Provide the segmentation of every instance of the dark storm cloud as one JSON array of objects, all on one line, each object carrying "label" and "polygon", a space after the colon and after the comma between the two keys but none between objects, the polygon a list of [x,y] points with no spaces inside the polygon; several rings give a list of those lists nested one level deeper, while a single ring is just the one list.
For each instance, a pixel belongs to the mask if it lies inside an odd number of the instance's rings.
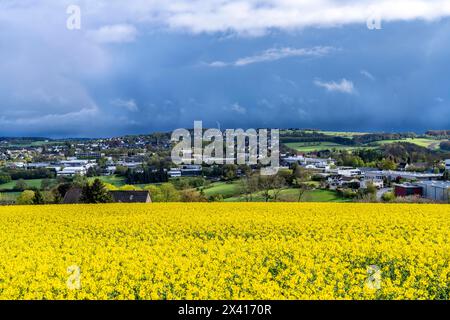
[{"label": "dark storm cloud", "polygon": [[[276,26],[277,21],[270,21],[262,28],[254,21],[235,29],[232,21],[214,26],[214,30],[171,12],[163,2],[156,1],[160,14],[149,17],[145,1],[133,1],[122,13],[120,2],[111,1],[111,8],[99,0],[96,6],[82,2],[86,7],[81,30],[70,31],[65,28],[67,15],[64,9],[71,1],[55,4],[45,1],[31,9],[31,3],[5,1],[0,7],[0,135],[79,136],[108,136],[129,133],[139,133],[193,126],[193,120],[203,120],[205,126],[238,127],[310,127],[338,130],[371,130],[420,131],[432,128],[450,128],[450,66],[448,62],[450,27],[449,19],[426,21],[412,19],[407,22],[395,22],[394,13],[381,30],[368,30],[363,20],[347,21],[343,18],[338,29],[321,20],[295,28],[296,21],[285,27]],[[437,14],[430,9],[419,18],[433,18]],[[166,19],[164,23],[153,20]],[[315,28],[323,24],[327,28]]]}]

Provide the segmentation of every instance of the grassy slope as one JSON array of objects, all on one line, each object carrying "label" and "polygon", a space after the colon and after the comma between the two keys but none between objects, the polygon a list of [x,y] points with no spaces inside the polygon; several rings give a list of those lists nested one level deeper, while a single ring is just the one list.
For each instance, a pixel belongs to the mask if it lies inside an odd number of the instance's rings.
[{"label": "grassy slope", "polygon": [[[30,180],[24,180],[29,187],[38,188],[40,188],[42,180],[43,179],[32,179]],[[3,184],[0,185],[0,190],[12,190],[15,186],[17,184],[17,180],[16,180]]]},{"label": "grassy slope", "polygon": [[[339,197],[337,195],[334,191],[322,190],[313,190],[305,192],[302,197],[302,201],[307,202],[346,202],[346,200]],[[279,201],[285,201],[296,202],[298,198],[298,189],[286,189],[281,191],[279,197]],[[261,202],[265,201],[260,191],[253,195],[253,202]],[[227,202],[238,202],[245,201],[244,197],[236,196],[224,200]]]},{"label": "grassy slope", "polygon": [[[351,138],[355,136],[357,136],[366,134],[368,133],[360,132],[348,132],[328,131],[317,131],[305,130],[302,132],[309,133],[320,133],[325,134],[329,136],[337,136]],[[289,134],[294,132],[291,130],[282,130],[281,133],[284,134]]]},{"label": "grassy slope", "polygon": [[48,146],[55,145],[59,145],[63,144],[62,142],[54,141],[48,141],[43,140],[39,141],[34,141],[30,143],[29,142],[21,143],[13,143],[8,145],[11,147],[25,147],[29,146],[36,147],[40,147],[45,145]]},{"label": "grassy slope", "polygon": [[112,176],[104,176],[89,178],[89,181],[92,181],[97,178],[101,180],[102,182],[111,184],[115,186],[120,187],[126,184],[125,182],[125,178],[124,177],[120,177],[115,175],[110,175]]},{"label": "grassy slope", "polygon": [[[419,146],[424,147],[435,150],[439,149],[439,144],[443,141],[448,141],[446,140],[439,140],[423,138],[407,138],[409,139],[389,140],[384,140],[375,142],[367,145],[355,147],[337,144],[336,143],[326,142],[317,143],[316,145],[311,145],[311,143],[286,143],[285,145],[300,152],[311,152],[329,149],[348,150],[354,150],[360,148],[376,148],[373,146],[381,146],[387,144],[399,142],[406,142],[418,145]],[[360,133],[346,133],[322,132],[329,135],[333,135],[351,138],[352,135],[356,135]]]},{"label": "grassy slope", "polygon": [[228,198],[237,195],[239,192],[239,182],[228,183],[222,182],[218,182],[212,184],[208,187],[204,189],[204,192],[207,197],[220,194],[221,195],[225,198]]},{"label": "grassy slope", "polygon": [[[235,202],[246,201],[243,197],[239,195],[239,182],[228,183],[222,182],[217,182],[206,188],[204,190],[205,195],[209,197],[210,196],[220,194],[223,196],[226,202]],[[312,190],[306,192],[303,196],[302,201],[315,202],[343,202],[344,200],[338,197],[334,191],[322,190]],[[279,196],[279,201],[287,201],[296,202],[298,198],[298,190],[291,188],[289,189],[282,190]],[[261,192],[258,192],[253,195],[253,201],[264,201],[264,199]]]},{"label": "grassy slope", "polygon": [[386,140],[378,141],[376,144],[381,145],[398,142],[406,142],[431,149],[439,149],[439,144],[443,141],[448,141],[446,140],[438,140],[422,138],[408,138],[410,139],[394,140]]}]

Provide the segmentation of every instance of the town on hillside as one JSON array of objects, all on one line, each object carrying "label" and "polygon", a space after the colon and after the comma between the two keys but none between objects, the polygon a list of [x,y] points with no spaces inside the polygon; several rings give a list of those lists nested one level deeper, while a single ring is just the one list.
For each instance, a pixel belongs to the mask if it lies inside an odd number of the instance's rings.
[{"label": "town on hillside", "polygon": [[428,131],[423,134],[409,133],[376,133],[323,131],[315,129],[287,129],[280,132],[280,166],[277,174],[272,176],[260,176],[261,165],[247,165],[225,164],[221,165],[191,164],[175,166],[171,160],[171,151],[174,145],[170,133],[161,133],[98,139],[0,138],[0,204],[5,205],[124,202],[243,202],[247,201],[312,202],[399,202],[450,203],[450,130]]}]

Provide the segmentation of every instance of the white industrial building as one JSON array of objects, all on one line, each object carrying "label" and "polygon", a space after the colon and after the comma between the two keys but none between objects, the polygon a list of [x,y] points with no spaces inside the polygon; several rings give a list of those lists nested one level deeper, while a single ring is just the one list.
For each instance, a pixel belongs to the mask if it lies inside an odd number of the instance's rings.
[{"label": "white industrial building", "polygon": [[281,158],[281,162],[282,164],[286,164],[290,166],[296,163],[308,169],[327,171],[334,165],[334,160],[330,158],[329,159],[313,158],[309,158],[302,156],[291,156],[289,157],[283,157]]},{"label": "white industrial building", "polygon": [[89,168],[90,167],[95,166],[95,160],[84,160],[76,159],[73,159],[69,160],[64,160],[59,163],[64,167],[85,167]]},{"label": "white industrial building", "polygon": [[382,171],[368,171],[364,173],[364,177],[372,177],[378,179],[383,179],[383,177],[393,180],[400,178],[410,180],[431,180],[441,178],[443,174],[425,173],[412,172],[400,171],[384,170]]},{"label": "white industrial building", "polygon": [[168,176],[172,178],[177,178],[182,176],[181,169],[177,168],[171,168],[168,172]]},{"label": "white industrial building", "polygon": [[71,177],[72,176],[79,175],[83,176],[87,174],[87,170],[86,167],[66,167],[59,171],[57,171],[57,176],[67,176]]},{"label": "white industrial building", "polygon": [[359,169],[351,167],[337,167],[339,168],[331,169],[327,170],[329,173],[346,177],[355,177],[360,176],[362,175],[362,171]]},{"label": "white industrial building", "polygon": [[171,168],[168,172],[169,177],[174,178],[182,177],[183,176],[190,177],[201,176],[203,171],[201,170],[203,170],[201,165],[184,165],[179,168]]},{"label": "white industrial building", "polygon": [[60,163],[61,167],[60,170],[57,170],[57,176],[67,176],[69,177],[77,175],[82,175],[82,176],[86,175],[89,169],[89,168],[97,166],[95,160],[82,160],[74,158],[70,158],[72,159],[61,161]]},{"label": "white industrial building", "polygon": [[449,171],[450,171],[450,159],[446,159],[448,160],[445,160],[445,169]]},{"label": "white industrial building", "polygon": [[444,181],[423,181],[415,183],[416,185],[422,187],[423,192],[422,197],[430,199],[434,201],[445,202],[449,202],[450,182]]}]

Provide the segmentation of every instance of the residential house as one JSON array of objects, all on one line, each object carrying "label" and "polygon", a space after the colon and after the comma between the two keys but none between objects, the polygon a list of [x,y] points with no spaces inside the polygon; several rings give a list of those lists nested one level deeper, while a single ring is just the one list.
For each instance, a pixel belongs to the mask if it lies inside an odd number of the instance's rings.
[{"label": "residential house", "polygon": [[338,188],[346,188],[359,189],[361,186],[361,181],[356,177],[347,176],[343,176],[338,174],[333,174],[335,175],[330,175],[327,180],[328,185],[331,190],[334,190]]},{"label": "residential house", "polygon": [[406,171],[410,166],[407,162],[401,162],[403,163],[399,163],[397,167],[398,170],[402,171]]},{"label": "residential house", "polygon": [[384,188],[384,180],[382,179],[373,179],[365,177],[361,180],[361,188],[366,189],[369,185],[373,185],[374,186],[378,189],[380,189]]},{"label": "residential house", "polygon": [[[373,184],[376,188],[380,189],[384,188],[384,181],[385,177],[381,174],[377,173],[377,171],[366,171],[367,172],[363,172],[363,177],[361,183],[361,188],[367,188],[369,184]],[[370,175],[370,172],[374,173]]]},{"label": "residential house", "polygon": [[331,169],[331,166],[335,165],[334,164],[334,160],[329,158],[330,159],[314,158],[309,158],[302,156],[284,156],[286,157],[281,157],[281,165],[286,165],[292,167],[292,165],[297,164],[303,166],[308,169],[327,171]]},{"label": "residential house", "polygon": [[113,165],[111,165],[107,166],[103,171],[103,174],[106,175],[113,175],[116,171],[117,167]]},{"label": "residential house", "polygon": [[[129,190],[125,191],[109,191],[110,194],[114,203],[151,203],[151,197],[149,191],[138,191]],[[76,187],[69,189],[66,194],[63,200],[63,204],[78,204],[81,202],[82,190],[83,189]]]},{"label": "residential house", "polygon": [[120,203],[151,203],[151,197],[149,191],[110,191],[110,193],[113,199],[113,202]]},{"label": "residential house", "polygon": [[82,189],[77,187],[73,187],[67,191],[62,202],[64,204],[76,204],[80,203],[80,201],[82,193]]}]

